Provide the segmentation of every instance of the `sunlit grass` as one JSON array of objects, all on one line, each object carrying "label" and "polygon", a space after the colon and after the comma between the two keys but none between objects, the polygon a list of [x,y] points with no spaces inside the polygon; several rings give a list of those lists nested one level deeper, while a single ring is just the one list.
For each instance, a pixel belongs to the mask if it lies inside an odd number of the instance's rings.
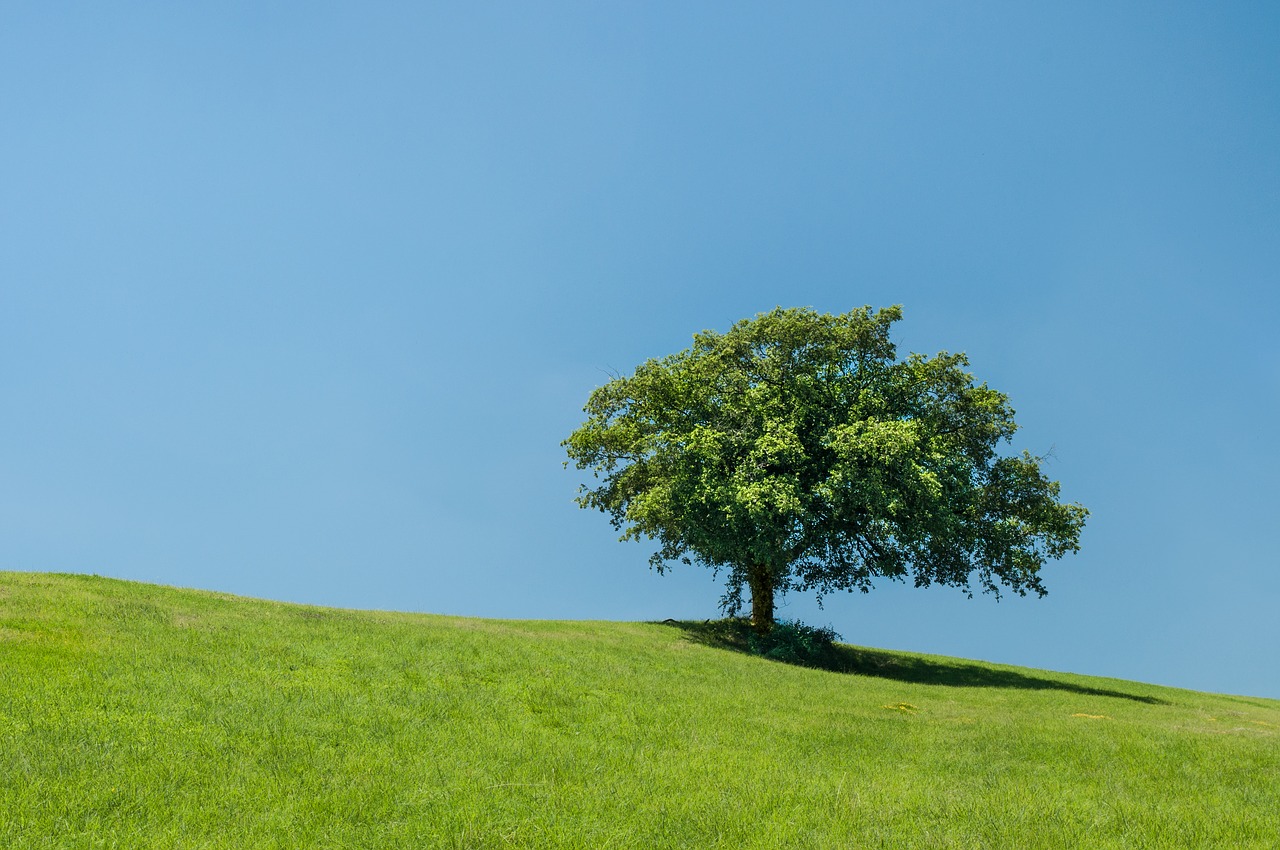
[{"label": "sunlit grass", "polygon": [[0,848],[923,847],[1276,847],[1280,820],[1280,701],[1196,693],[1133,683],[839,645],[822,670],[794,667],[748,656],[733,624],[658,624],[495,621],[312,608],[78,576],[0,573]]}]

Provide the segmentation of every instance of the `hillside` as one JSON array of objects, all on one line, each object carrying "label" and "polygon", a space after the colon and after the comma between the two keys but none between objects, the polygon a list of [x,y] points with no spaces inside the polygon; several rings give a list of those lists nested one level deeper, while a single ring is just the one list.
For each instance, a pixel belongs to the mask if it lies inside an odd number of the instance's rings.
[{"label": "hillside", "polygon": [[0,847],[10,848],[941,847],[1037,848],[1276,847],[1280,825],[1280,703],[937,657],[842,647],[847,673],[808,669],[767,661],[714,645],[715,635],[694,624],[503,621],[315,608],[82,576],[0,572]]}]

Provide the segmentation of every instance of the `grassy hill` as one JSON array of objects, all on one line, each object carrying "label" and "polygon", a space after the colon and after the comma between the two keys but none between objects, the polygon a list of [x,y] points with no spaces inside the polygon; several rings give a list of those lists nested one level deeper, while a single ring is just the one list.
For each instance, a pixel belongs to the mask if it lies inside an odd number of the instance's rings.
[{"label": "grassy hill", "polygon": [[81,576],[0,572],[0,848],[656,848],[671,847],[1276,848],[1280,840],[1280,703],[928,656],[840,647],[839,672],[795,667],[745,655],[720,630],[695,624],[497,621],[314,608]]}]

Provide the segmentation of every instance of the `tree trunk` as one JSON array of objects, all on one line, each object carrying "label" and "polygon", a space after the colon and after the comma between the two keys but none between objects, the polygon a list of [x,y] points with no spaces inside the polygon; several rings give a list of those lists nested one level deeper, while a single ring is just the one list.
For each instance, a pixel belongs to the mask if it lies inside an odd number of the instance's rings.
[{"label": "tree trunk", "polygon": [[775,584],[773,576],[767,567],[762,565],[757,565],[749,571],[748,582],[752,599],[752,624],[757,632],[764,634],[769,632],[774,624],[774,596]]}]

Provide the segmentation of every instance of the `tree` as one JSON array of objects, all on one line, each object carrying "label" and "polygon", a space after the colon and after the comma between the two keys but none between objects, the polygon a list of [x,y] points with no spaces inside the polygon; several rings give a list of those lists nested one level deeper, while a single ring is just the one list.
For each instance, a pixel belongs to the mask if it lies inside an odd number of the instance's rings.
[{"label": "tree", "polygon": [[750,592],[752,622],[762,632],[773,628],[775,595],[789,591],[815,591],[818,598],[838,590],[869,592],[877,578],[956,586],[972,595],[972,583],[999,596],[1001,584],[1020,594],[1046,595],[1039,574],[1044,562],[1077,550],[1088,511],[1082,505],[1059,503],[1059,485],[1042,474],[1040,456],[1003,456],[996,451],[1017,429],[1006,395],[974,382],[964,353],[898,358],[889,327],[902,316],[900,306],[874,311],[868,306],[838,316],[782,307],[736,323],[727,333],[695,333],[692,348],[641,364],[630,377],[617,376],[592,392],[584,409],[589,418],[562,443],[578,469],[593,471],[597,486],[582,486],[577,503],[607,513],[624,540],[650,538],[660,546],[649,562],[661,574],[674,562],[697,563],[728,574],[722,605],[731,615],[741,609],[744,588]]}]

